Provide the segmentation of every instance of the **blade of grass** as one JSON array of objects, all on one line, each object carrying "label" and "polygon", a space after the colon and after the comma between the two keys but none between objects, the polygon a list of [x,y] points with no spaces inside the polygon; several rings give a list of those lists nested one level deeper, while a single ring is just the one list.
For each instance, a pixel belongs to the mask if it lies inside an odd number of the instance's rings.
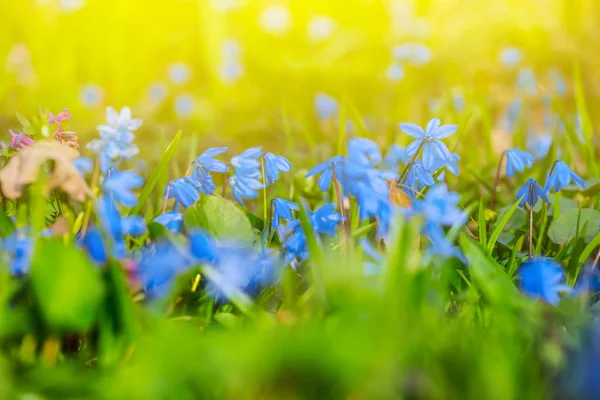
[{"label": "blade of grass", "polygon": [[182,134],[179,130],[169,145],[159,161],[156,168],[151,175],[146,184],[143,188],[136,204],[129,213],[130,216],[138,214],[159,181],[163,173],[168,167],[171,160],[175,153],[180,141]]},{"label": "blade of grass", "polygon": [[488,254],[492,254],[493,250],[498,239],[504,228],[508,222],[510,218],[518,207],[521,200],[519,198],[503,216],[498,223],[494,229],[491,235],[487,246]]}]

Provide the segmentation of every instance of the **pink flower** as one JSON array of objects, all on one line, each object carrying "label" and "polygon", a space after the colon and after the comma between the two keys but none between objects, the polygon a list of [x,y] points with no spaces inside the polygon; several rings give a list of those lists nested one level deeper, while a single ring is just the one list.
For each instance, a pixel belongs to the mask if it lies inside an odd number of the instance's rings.
[{"label": "pink flower", "polygon": [[61,125],[60,122],[67,120],[69,120],[72,116],[70,112],[67,108],[64,108],[60,113],[55,116],[50,112],[48,118],[47,122],[50,124],[55,124],[59,126]]},{"label": "pink flower", "polygon": [[75,148],[79,148],[78,138],[75,132],[66,132],[62,126],[61,122],[68,120],[73,116],[67,108],[64,108],[60,113],[55,116],[50,112],[47,120],[48,124],[53,124],[57,125],[57,128],[53,134],[53,137],[57,139],[60,143],[68,145]]},{"label": "pink flower", "polygon": [[24,133],[15,133],[13,130],[9,129],[9,131],[12,137],[11,143],[10,145],[13,149],[18,150],[35,143],[35,141],[29,137]]}]

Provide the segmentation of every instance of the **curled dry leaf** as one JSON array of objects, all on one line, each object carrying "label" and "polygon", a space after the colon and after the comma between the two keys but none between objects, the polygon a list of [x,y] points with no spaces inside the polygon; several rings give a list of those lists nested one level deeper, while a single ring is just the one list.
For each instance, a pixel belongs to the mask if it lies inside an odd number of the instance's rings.
[{"label": "curled dry leaf", "polygon": [[21,196],[25,186],[36,181],[41,167],[48,161],[53,161],[53,166],[47,181],[49,191],[59,187],[77,201],[84,201],[86,197],[91,195],[92,192],[71,161],[79,156],[79,152],[70,147],[54,141],[44,141],[38,141],[31,145],[24,148],[12,157],[7,164],[0,172],[0,186],[4,195],[8,198],[13,199]]},{"label": "curled dry leaf", "polygon": [[402,189],[397,186],[395,181],[392,180],[388,181],[389,188],[389,192],[388,196],[392,203],[401,207],[406,207],[410,206],[410,199]]}]

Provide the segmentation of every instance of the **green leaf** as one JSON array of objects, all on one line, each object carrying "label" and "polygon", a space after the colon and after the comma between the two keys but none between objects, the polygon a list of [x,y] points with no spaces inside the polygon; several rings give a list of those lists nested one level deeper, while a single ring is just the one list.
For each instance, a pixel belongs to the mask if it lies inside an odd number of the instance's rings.
[{"label": "green leaf", "polygon": [[140,211],[169,165],[170,161],[174,155],[180,141],[182,133],[180,130],[175,136],[163,154],[157,165],[142,190],[137,203],[130,211],[129,215],[137,215]]},{"label": "green leaf", "polygon": [[49,329],[56,332],[83,332],[89,329],[95,321],[99,308],[104,297],[104,287],[99,268],[91,263],[86,256],[83,250],[73,246],[67,246],[61,238],[39,238],[36,243],[30,269],[30,277],[34,295],[43,317]]},{"label": "green leaf", "polygon": [[598,232],[594,237],[584,248],[581,253],[579,257],[579,263],[582,264],[586,261],[596,247],[600,246],[600,232]]},{"label": "green leaf", "polygon": [[[552,222],[548,231],[548,236],[555,244],[564,244],[576,236],[577,232],[577,225],[579,214],[579,210],[575,209],[571,209],[561,214],[561,216]],[[600,222],[600,212],[590,208],[581,209],[581,214],[580,225],[587,223],[588,229],[585,238],[585,242],[589,242],[600,230],[598,226]]]},{"label": "green leaf", "polygon": [[511,207],[502,217],[497,224],[492,233],[489,240],[487,249],[489,254],[491,254],[498,239],[504,228],[519,205],[520,199],[518,199]]},{"label": "green leaf", "polygon": [[487,229],[485,217],[485,209],[483,203],[483,196],[480,200],[479,207],[478,219],[479,235],[480,243],[484,248],[487,244]]},{"label": "green leaf", "polygon": [[504,303],[520,295],[516,287],[500,265],[486,254],[483,247],[470,239],[466,235],[462,235],[460,243],[463,251],[469,263],[469,269],[472,283],[480,290],[488,301],[492,304],[500,304]]},{"label": "green leaf", "polygon": [[7,216],[3,210],[0,210],[0,237],[7,237],[11,235],[15,230],[15,228],[14,224],[11,219]]},{"label": "green leaf", "polygon": [[184,222],[185,226],[188,231],[199,228],[205,231],[212,236],[218,239],[231,239],[235,238],[248,243],[252,243],[256,238],[252,225],[246,214],[232,202],[226,199],[215,196],[202,196],[198,202],[187,208],[184,214]]},{"label": "green leaf", "polygon": [[241,324],[240,318],[235,315],[231,313],[218,313],[214,315],[214,319],[220,324],[226,328],[231,329],[229,330],[234,330],[240,326]]}]

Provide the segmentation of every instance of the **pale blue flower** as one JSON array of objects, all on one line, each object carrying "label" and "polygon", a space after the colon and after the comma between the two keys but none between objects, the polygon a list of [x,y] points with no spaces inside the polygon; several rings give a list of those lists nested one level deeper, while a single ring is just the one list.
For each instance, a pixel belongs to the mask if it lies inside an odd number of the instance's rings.
[{"label": "pale blue flower", "polygon": [[346,161],[346,158],[342,156],[335,156],[328,160],[323,163],[319,164],[313,168],[307,173],[305,177],[309,177],[317,174],[321,174],[321,175],[318,181],[319,188],[323,191],[327,191],[331,183],[332,177],[335,170],[336,179],[340,180],[343,173],[342,169],[343,165]]},{"label": "pale blue flower", "polygon": [[548,134],[544,134],[540,135],[533,133],[528,136],[527,141],[527,148],[533,155],[537,159],[541,159],[545,157],[548,153],[552,144],[553,140],[552,136]]},{"label": "pale blue flower", "polygon": [[421,43],[406,43],[394,47],[392,52],[394,57],[399,60],[408,61],[414,64],[418,65],[422,65],[428,63],[432,58],[432,52],[425,44]]},{"label": "pale blue flower", "polygon": [[545,185],[544,190],[548,194],[552,188],[554,192],[558,192],[563,188],[567,186],[572,182],[581,187],[581,188],[585,188],[585,181],[570,169],[567,164],[562,161],[558,161],[554,163],[554,168],[552,174],[548,178]]},{"label": "pale blue flower", "polygon": [[191,95],[187,94],[181,94],[176,97],[174,107],[175,111],[179,117],[189,117],[193,114],[194,110],[194,99]]},{"label": "pale blue flower", "polygon": [[195,185],[194,179],[188,176],[188,177],[179,178],[171,181],[165,188],[165,197],[168,199],[175,198],[177,204],[181,204],[185,208],[189,207],[197,201],[201,197]]},{"label": "pale blue flower", "polygon": [[187,64],[181,63],[173,63],[168,69],[168,77],[173,83],[178,85],[182,85],[189,81],[191,73],[190,74],[190,69]]},{"label": "pale blue flower", "polygon": [[506,152],[506,173],[507,177],[511,178],[515,176],[516,172],[523,172],[526,167],[531,168],[533,164],[534,158],[532,155],[527,152],[521,150],[515,149],[511,149]]},{"label": "pale blue flower", "polygon": [[116,202],[128,207],[133,207],[137,201],[137,196],[131,191],[143,185],[144,181],[143,178],[132,171],[124,171],[122,172],[113,170],[111,174],[106,178],[102,185],[104,192],[112,197]]},{"label": "pale blue flower", "polygon": [[373,167],[379,164],[382,160],[382,156],[378,146],[373,140],[356,137],[350,140],[348,144],[348,159],[353,162]]},{"label": "pale blue flower", "polygon": [[513,67],[519,64],[523,58],[521,50],[515,47],[508,47],[501,50],[498,58],[503,65],[509,67]]},{"label": "pale blue flower", "polygon": [[93,168],[93,162],[87,157],[82,157],[84,156],[76,158],[72,162],[73,164],[80,174],[82,176],[84,176],[92,172]]},{"label": "pale blue flower", "polygon": [[98,106],[102,103],[104,96],[104,92],[101,86],[94,84],[87,84],[82,87],[79,93],[79,99],[82,105],[87,108],[93,108]]},{"label": "pale blue flower", "polygon": [[537,88],[537,82],[535,74],[530,68],[521,68],[517,75],[517,87],[521,90],[527,94],[532,95],[536,94]]},{"label": "pale blue flower", "polygon": [[336,205],[332,204],[325,204],[310,214],[310,218],[311,224],[314,230],[319,233],[327,234],[332,237],[335,235],[335,230],[341,221],[347,220],[339,213],[334,211]]},{"label": "pale blue flower", "polygon": [[214,159],[214,157],[223,153],[227,151],[228,147],[221,147],[217,148],[210,148],[205,151],[195,160],[195,164],[197,167],[201,167],[210,172],[224,173],[228,172],[229,169],[226,163],[222,161]]},{"label": "pale blue flower", "polygon": [[171,231],[175,233],[179,233],[181,231],[181,227],[183,222],[183,214],[177,211],[171,211],[162,214],[154,218],[154,222],[156,222],[164,226]]},{"label": "pale blue flower", "polygon": [[394,170],[397,170],[401,164],[408,164],[412,158],[406,154],[406,149],[395,144],[393,144],[389,149],[384,159],[384,165]]},{"label": "pale blue flower", "polygon": [[439,118],[433,118],[427,125],[425,130],[415,124],[409,123],[403,123],[399,125],[401,129],[410,136],[416,139],[406,149],[407,155],[412,157],[422,145],[423,151],[423,158],[422,160],[424,168],[429,170],[433,165],[436,158],[443,159],[450,159],[450,153],[446,145],[440,140],[450,136],[455,133],[458,128],[458,125],[441,125]]},{"label": "pale blue flower", "polygon": [[404,68],[400,63],[396,62],[392,62],[388,67],[386,71],[386,75],[389,80],[393,82],[398,82],[402,80],[404,78],[405,74]]},{"label": "pale blue flower", "polygon": [[290,162],[284,157],[270,153],[266,153],[264,156],[264,160],[265,176],[266,185],[271,185],[279,179],[279,172],[288,172],[292,166]]}]

